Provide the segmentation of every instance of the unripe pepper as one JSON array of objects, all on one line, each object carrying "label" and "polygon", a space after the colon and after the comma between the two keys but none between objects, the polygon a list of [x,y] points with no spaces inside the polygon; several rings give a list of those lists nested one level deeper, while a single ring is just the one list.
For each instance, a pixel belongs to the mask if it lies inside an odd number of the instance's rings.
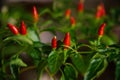
[{"label": "unripe pepper", "polygon": [[78,4],[78,12],[81,12],[79,13],[83,12],[84,9],[84,5],[82,0],[80,0],[80,2]]},{"label": "unripe pepper", "polygon": [[35,6],[33,6],[33,12],[32,10],[34,21],[34,22],[38,22],[39,16],[37,10]]},{"label": "unripe pepper", "polygon": [[67,19],[69,19],[71,14],[71,10],[69,9],[67,9],[65,13],[66,20]]},{"label": "unripe pepper", "polygon": [[102,23],[98,31],[98,36],[101,37],[102,37],[104,33],[104,29],[106,25],[104,22],[103,25]]},{"label": "unripe pepper", "polygon": [[57,48],[57,40],[55,35],[52,40],[52,43],[51,44],[53,49]]},{"label": "unripe pepper", "polygon": [[7,25],[13,34],[18,35],[19,33],[19,31],[17,27],[9,23]]},{"label": "unripe pepper", "polygon": [[20,33],[23,35],[26,35],[27,33],[26,25],[25,24],[23,20],[21,23],[20,29]]},{"label": "unripe pepper", "polygon": [[68,31],[66,34],[63,42],[65,46],[64,49],[68,49],[68,48],[70,45],[70,33]]},{"label": "unripe pepper", "polygon": [[70,22],[73,28],[75,26],[76,22],[74,17],[71,17],[70,20]]}]

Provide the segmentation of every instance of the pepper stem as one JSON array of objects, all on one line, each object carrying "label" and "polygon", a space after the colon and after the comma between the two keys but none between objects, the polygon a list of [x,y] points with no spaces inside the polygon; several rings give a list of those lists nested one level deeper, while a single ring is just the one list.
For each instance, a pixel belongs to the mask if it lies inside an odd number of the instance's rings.
[{"label": "pepper stem", "polygon": [[67,51],[69,50],[65,49],[64,52],[64,64],[66,62],[67,56]]},{"label": "pepper stem", "polygon": [[96,45],[100,45],[102,36],[99,36],[97,42],[98,44]]}]

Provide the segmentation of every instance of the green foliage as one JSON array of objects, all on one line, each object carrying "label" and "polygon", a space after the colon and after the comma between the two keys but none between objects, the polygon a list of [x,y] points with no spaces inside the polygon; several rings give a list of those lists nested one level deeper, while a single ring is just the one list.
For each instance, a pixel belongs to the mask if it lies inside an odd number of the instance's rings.
[{"label": "green foliage", "polygon": [[114,80],[119,80],[120,78],[120,61],[117,61],[116,66],[116,79]]},{"label": "green foliage", "polygon": [[101,56],[102,57],[96,58],[91,60],[89,67],[86,74],[85,73],[85,77],[84,80],[92,80],[96,77],[100,76],[100,75],[105,69],[107,65],[107,62],[105,58]]},{"label": "green foliage", "polygon": [[64,68],[64,72],[65,80],[75,80],[77,77],[77,73],[75,69],[72,65],[71,63],[70,65],[66,65]]},{"label": "green foliage", "polygon": [[[45,71],[51,77],[55,80],[56,74],[61,74],[59,78],[61,79],[59,80],[80,80],[79,77],[79,73],[84,79],[85,80],[93,80],[100,76],[105,70],[110,62],[114,62],[116,65],[115,79],[120,80],[120,44],[118,43],[118,39],[111,29],[112,29],[115,24],[120,22],[119,21],[115,15],[116,13],[118,17],[117,9],[115,12],[115,9],[111,11],[111,16],[106,14],[98,19],[96,17],[94,12],[95,12],[95,8],[94,11],[90,11],[83,10],[83,12],[79,12],[77,8],[77,6],[74,0],[53,0],[53,5],[48,8],[44,8],[37,9],[38,11],[39,18],[38,22],[33,22],[34,20],[32,13],[25,11],[23,7],[18,7],[13,8],[11,7],[8,9],[5,5],[2,9],[0,15],[0,23],[1,21],[0,30],[0,79],[3,80],[19,80],[19,75],[23,72],[32,68],[36,69],[38,75],[37,80],[39,80],[44,73]],[[25,35],[20,34],[16,35],[12,34],[7,26],[7,22],[13,24],[19,28],[21,20],[24,20],[27,28],[27,34]],[[50,32],[53,35],[58,35],[55,37],[60,37],[57,42],[57,47],[54,49],[52,49],[51,44],[51,42],[45,43],[43,43],[41,38],[40,36],[42,32],[46,32],[46,31]],[[65,50],[65,46],[63,41],[63,37],[66,32],[70,32],[70,46],[68,46]],[[106,21],[106,26],[104,31],[104,35],[100,36],[98,33],[99,26]],[[31,60],[31,64],[30,64],[25,61],[24,63],[24,59],[25,58],[20,55],[25,54]],[[65,11],[70,8],[71,12],[70,17],[67,19],[65,15]],[[73,26],[70,20],[71,16],[75,18],[75,25]],[[11,69],[10,70],[10,74],[8,73],[7,68]],[[48,37],[47,35],[43,37]]]},{"label": "green foliage", "polygon": [[86,72],[86,66],[83,60],[83,57],[79,54],[73,53],[75,54],[71,55],[71,58],[73,63],[79,72],[83,74]]},{"label": "green foliage", "polygon": [[64,59],[64,55],[61,51],[57,52],[58,51],[52,51],[48,57],[48,66],[50,70],[51,73],[54,74],[58,71],[63,63]]}]

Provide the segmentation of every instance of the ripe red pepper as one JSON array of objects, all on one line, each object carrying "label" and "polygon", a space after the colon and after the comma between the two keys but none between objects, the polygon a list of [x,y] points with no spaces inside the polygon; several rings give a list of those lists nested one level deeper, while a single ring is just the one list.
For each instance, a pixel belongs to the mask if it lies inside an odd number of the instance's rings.
[{"label": "ripe red pepper", "polygon": [[73,27],[74,27],[76,22],[74,17],[72,17],[70,18],[70,22],[72,26]]},{"label": "ripe red pepper", "polygon": [[103,3],[102,3],[99,5],[98,6],[96,14],[96,19],[100,19],[101,17],[105,16],[105,9]]},{"label": "ripe red pepper", "polygon": [[52,40],[52,43],[51,44],[53,49],[57,48],[57,40],[55,35]]},{"label": "ripe red pepper", "polygon": [[103,8],[101,10],[102,16],[105,16],[106,12],[105,13],[105,8],[103,3],[102,3],[99,5]]},{"label": "ripe red pepper", "polygon": [[78,12],[81,12],[79,13],[83,12],[84,8],[84,6],[83,1],[79,0],[81,1],[78,3]]},{"label": "ripe red pepper", "polygon": [[20,29],[20,33],[23,35],[26,35],[27,33],[26,25],[25,24],[23,20],[21,23]]},{"label": "ripe red pepper", "polygon": [[33,6],[33,12],[32,10],[34,21],[34,22],[38,22],[39,16],[37,10],[35,6]]},{"label": "ripe red pepper", "polygon": [[69,19],[71,14],[71,10],[69,9],[67,9],[65,13],[66,20],[67,19]]},{"label": "ripe red pepper", "polygon": [[63,42],[65,46],[64,49],[68,49],[68,48],[70,45],[70,33],[68,31],[66,34]]},{"label": "ripe red pepper", "polygon": [[102,23],[98,31],[98,36],[101,37],[104,35],[104,29],[106,25],[104,22],[103,25]]},{"label": "ripe red pepper", "polygon": [[17,27],[9,23],[7,25],[13,34],[18,35],[19,33],[19,31]]}]

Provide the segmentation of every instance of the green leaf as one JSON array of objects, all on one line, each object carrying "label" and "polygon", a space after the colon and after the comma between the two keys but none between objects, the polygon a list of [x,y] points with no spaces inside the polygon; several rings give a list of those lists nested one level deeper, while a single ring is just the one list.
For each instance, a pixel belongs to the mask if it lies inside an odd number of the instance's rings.
[{"label": "green leaf", "polygon": [[31,46],[33,43],[32,39],[29,38],[29,37],[21,35],[16,35],[18,36],[11,36],[4,39],[4,41],[8,41],[13,40],[20,44],[21,44],[21,42],[30,44]]},{"label": "green leaf", "polygon": [[39,42],[34,42],[33,45],[35,47],[40,48],[45,45],[45,44],[38,41]]},{"label": "green leaf", "polygon": [[84,80],[92,80],[100,75],[102,74],[100,73],[104,73],[103,72],[106,68],[107,66],[107,62],[105,58],[101,57],[93,59],[92,59],[89,66],[87,71],[84,77]]},{"label": "green leaf", "polygon": [[64,54],[60,51],[52,51],[49,56],[48,59],[48,66],[50,70],[51,73],[54,74],[58,71],[62,64],[64,60]]},{"label": "green leaf", "polygon": [[62,75],[60,79],[61,80],[66,80],[64,75],[62,71]]},{"label": "green leaf", "polygon": [[40,48],[46,45],[47,44],[42,43],[38,41],[39,42],[34,42],[33,46],[37,48]]},{"label": "green leaf", "polygon": [[47,59],[44,59],[40,60],[38,65],[37,68],[38,78],[40,78],[41,77],[43,72],[47,65]]},{"label": "green leaf", "polygon": [[11,56],[21,51],[24,47],[17,44],[12,43],[8,43],[3,49],[3,51],[2,51],[5,57],[6,56],[7,58],[7,56]]},{"label": "green leaf", "polygon": [[120,80],[120,61],[117,61],[116,66],[116,79],[114,80]]},{"label": "green leaf", "polygon": [[16,59],[12,59],[10,62],[11,65],[15,65],[23,67],[27,67],[27,64],[23,62],[20,58],[14,58]]},{"label": "green leaf", "polygon": [[30,46],[28,51],[27,49],[27,53],[32,59],[34,64],[37,65],[38,65],[42,57],[41,56],[41,51],[37,48],[35,48],[31,47],[30,49]]},{"label": "green leaf", "polygon": [[82,57],[80,54],[72,54],[71,57],[73,65],[74,64],[78,71],[84,75],[85,71],[86,71],[86,67]]},{"label": "green leaf", "polygon": [[76,80],[77,76],[77,71],[76,73],[75,68],[72,68],[74,67],[70,65],[66,65],[64,68],[64,70],[65,80]]},{"label": "green leaf", "polygon": [[29,38],[34,42],[39,42],[40,40],[37,34],[34,30],[33,28],[28,28],[27,31],[28,29],[27,37]]},{"label": "green leaf", "polygon": [[40,60],[38,65],[37,67],[38,69],[37,70],[39,75],[42,71],[43,71],[47,64],[47,60],[46,59],[44,60]]},{"label": "green leaf", "polygon": [[16,65],[10,65],[10,67],[11,73],[13,77],[15,80],[19,80],[19,73],[18,66]]},{"label": "green leaf", "polygon": [[111,45],[116,43],[114,42],[116,41],[112,40],[112,38],[108,37],[110,36],[104,35],[102,38],[102,42],[107,45]]},{"label": "green leaf", "polygon": [[51,54],[52,47],[48,45],[44,45],[43,47],[42,45],[42,50],[43,54],[47,54],[47,56],[50,52]]}]

